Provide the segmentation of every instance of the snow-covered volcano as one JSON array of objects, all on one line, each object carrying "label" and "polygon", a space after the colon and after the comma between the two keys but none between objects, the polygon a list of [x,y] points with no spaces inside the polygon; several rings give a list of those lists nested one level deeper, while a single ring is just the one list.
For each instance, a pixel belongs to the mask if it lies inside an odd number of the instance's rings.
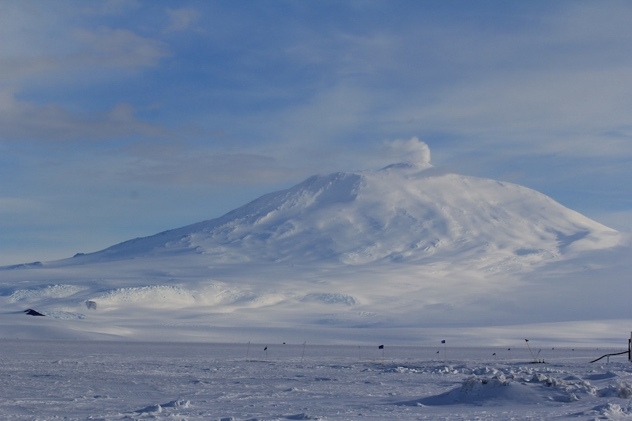
[{"label": "snow-covered volcano", "polygon": [[507,260],[528,262],[528,266],[540,261],[554,260],[577,252],[613,247],[619,240],[619,233],[566,208],[548,197],[530,189],[513,184],[447,173],[411,164],[397,164],[372,172],[337,173],[312,177],[289,189],[266,195],[221,217],[119,244],[94,254],[77,256],[74,263],[193,253],[203,255],[208,263],[246,262],[331,263],[354,265],[385,261],[420,264],[441,260],[457,261],[476,259],[483,264]]},{"label": "snow-covered volcano", "polygon": [[[402,342],[422,342],[429,329],[458,329],[467,336],[478,329],[477,338],[499,335],[488,326],[573,322],[573,331],[594,335],[595,331],[576,321],[626,318],[627,303],[621,291],[627,288],[630,254],[621,234],[566,208],[545,195],[518,185],[439,171],[426,163],[393,165],[379,170],[314,176],[289,189],[265,195],[221,217],[118,244],[104,250],[44,264],[21,265],[0,269],[0,301],[11,316],[0,327],[0,335],[65,336],[107,335],[153,339],[167,335],[188,340],[242,341],[301,334],[322,341],[354,342],[378,335]],[[27,307],[53,317],[37,318],[23,316]]]}]

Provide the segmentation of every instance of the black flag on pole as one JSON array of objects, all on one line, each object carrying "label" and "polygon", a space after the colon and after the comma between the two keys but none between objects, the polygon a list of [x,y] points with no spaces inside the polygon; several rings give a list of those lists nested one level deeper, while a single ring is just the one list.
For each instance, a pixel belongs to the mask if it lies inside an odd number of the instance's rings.
[{"label": "black flag on pole", "polygon": [[446,340],[442,340],[441,343],[444,344],[446,343]]},{"label": "black flag on pole", "polygon": [[378,349],[384,349],[384,345],[379,345]]}]

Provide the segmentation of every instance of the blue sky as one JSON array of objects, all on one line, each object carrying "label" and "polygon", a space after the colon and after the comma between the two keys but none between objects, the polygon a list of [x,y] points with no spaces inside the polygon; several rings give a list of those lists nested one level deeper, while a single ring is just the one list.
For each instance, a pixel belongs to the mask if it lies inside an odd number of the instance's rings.
[{"label": "blue sky", "polygon": [[565,1],[267,1],[28,1],[0,1],[0,264],[49,260],[97,250],[119,242],[219,216],[267,192],[290,186],[313,174],[378,168],[407,158],[406,140],[416,137],[429,145],[434,165],[465,174],[508,181],[531,187],[594,219],[619,230],[632,231],[632,12],[631,2]]}]

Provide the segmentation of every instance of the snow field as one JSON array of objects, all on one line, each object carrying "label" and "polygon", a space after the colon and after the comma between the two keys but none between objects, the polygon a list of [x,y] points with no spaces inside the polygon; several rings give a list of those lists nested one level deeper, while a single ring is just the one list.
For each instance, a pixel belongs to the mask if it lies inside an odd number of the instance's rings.
[{"label": "snow field", "polygon": [[311,419],[332,420],[519,419],[632,419],[632,365],[622,357],[605,364],[589,364],[589,360],[611,350],[590,348],[542,350],[549,360],[547,364],[531,364],[527,349],[414,347],[330,346],[291,344],[188,344],[116,342],[4,340],[0,344],[0,417],[7,421],[64,419],[69,420],[299,420]]}]

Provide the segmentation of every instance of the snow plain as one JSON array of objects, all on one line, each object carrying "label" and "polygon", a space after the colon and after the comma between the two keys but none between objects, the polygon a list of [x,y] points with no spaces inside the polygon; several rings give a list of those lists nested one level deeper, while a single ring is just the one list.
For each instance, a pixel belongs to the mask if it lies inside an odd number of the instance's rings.
[{"label": "snow plain", "polygon": [[[624,355],[590,364],[593,358],[622,349],[576,348],[541,348],[532,340],[530,351],[523,340],[510,347],[460,348],[439,344],[434,347],[368,346],[324,346],[305,344],[214,344],[71,341],[2,340],[0,346],[0,418],[8,421],[27,420],[262,420],[533,420],[538,419],[571,420],[632,419],[632,366]],[[532,354],[545,363],[534,364]]]}]

